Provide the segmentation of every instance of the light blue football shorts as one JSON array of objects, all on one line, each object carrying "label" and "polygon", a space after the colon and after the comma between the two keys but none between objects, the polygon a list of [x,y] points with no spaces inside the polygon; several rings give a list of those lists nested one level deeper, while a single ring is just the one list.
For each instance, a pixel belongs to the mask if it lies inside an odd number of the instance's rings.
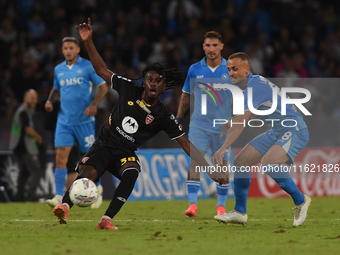
[{"label": "light blue football shorts", "polygon": [[[198,150],[206,152],[211,156],[218,150],[221,148],[226,138],[226,136],[221,138],[219,133],[213,133],[203,129],[195,127],[191,127],[189,131],[189,139]],[[233,164],[234,156],[233,150],[229,147],[224,156],[224,161],[228,160],[230,164]]]},{"label": "light blue football shorts", "polygon": [[309,133],[307,127],[298,131],[294,129],[287,129],[281,132],[276,132],[271,129],[266,131],[266,132],[259,135],[250,142],[251,145],[262,154],[265,155],[270,148],[274,145],[278,145],[282,147],[290,158],[290,161],[287,162],[287,164],[291,164],[294,162],[295,158],[300,152],[304,148],[305,148],[309,140]]},{"label": "light blue football shorts", "polygon": [[84,123],[84,124],[76,125],[71,125],[57,124],[55,132],[55,144],[54,142],[55,147],[66,146],[73,146],[76,139],[80,150],[82,153],[86,153],[92,145],[95,139],[95,123],[93,122]]}]

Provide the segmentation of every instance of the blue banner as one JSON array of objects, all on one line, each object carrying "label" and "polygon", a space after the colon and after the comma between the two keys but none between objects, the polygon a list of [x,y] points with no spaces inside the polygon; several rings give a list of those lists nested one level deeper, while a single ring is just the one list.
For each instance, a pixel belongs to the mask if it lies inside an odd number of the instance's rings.
[{"label": "blue banner", "polygon": [[[190,159],[182,149],[141,149],[137,151],[141,166],[141,171],[129,200],[154,200],[177,199],[187,199],[187,188],[186,184],[188,168],[190,163]],[[2,151],[0,154],[0,201],[15,201],[17,189],[17,179],[19,172],[18,158],[9,151]],[[48,151],[47,156],[45,173],[41,178],[37,194],[42,200],[53,197],[55,188],[54,178],[55,156],[54,151]],[[209,177],[206,173],[201,173],[201,188],[198,194],[198,198],[210,198],[216,195],[215,183]],[[104,190],[104,199],[111,200],[116,187],[119,181],[113,177],[110,173],[106,172],[101,180]],[[229,190],[229,198],[233,197],[233,192],[231,188]]]},{"label": "blue banner", "polygon": [[[146,200],[169,199],[187,199],[187,187],[186,183],[188,170],[190,162],[190,159],[182,149],[142,149],[137,151],[137,154],[140,160],[141,166],[141,172],[129,200]],[[198,194],[198,198],[210,198],[216,194],[215,184],[206,173],[201,173],[201,188]],[[230,194],[232,197],[233,195],[232,188]]]}]

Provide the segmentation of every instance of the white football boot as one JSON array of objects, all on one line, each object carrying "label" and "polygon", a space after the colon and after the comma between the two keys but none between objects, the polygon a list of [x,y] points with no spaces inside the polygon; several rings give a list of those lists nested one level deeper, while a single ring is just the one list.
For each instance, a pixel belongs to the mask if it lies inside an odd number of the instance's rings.
[{"label": "white football boot", "polygon": [[242,214],[239,212],[235,210],[233,210],[227,213],[222,215],[218,215],[214,216],[214,219],[219,222],[228,223],[230,223],[243,224],[243,225],[247,223],[248,218],[247,214]]},{"label": "white football boot", "polygon": [[295,206],[293,209],[295,210],[294,217],[294,221],[293,226],[298,226],[302,225],[305,220],[307,216],[307,212],[309,207],[311,203],[311,198],[308,196],[304,194],[305,201],[304,202],[304,203],[298,206]]},{"label": "white football boot", "polygon": [[98,192],[98,197],[97,199],[91,206],[92,209],[98,209],[101,205],[103,201],[103,188],[101,184],[97,186]]},{"label": "white football boot", "polygon": [[48,204],[51,208],[55,208],[54,207],[62,204],[62,196],[60,195],[56,195],[51,199],[46,200],[46,204]]}]

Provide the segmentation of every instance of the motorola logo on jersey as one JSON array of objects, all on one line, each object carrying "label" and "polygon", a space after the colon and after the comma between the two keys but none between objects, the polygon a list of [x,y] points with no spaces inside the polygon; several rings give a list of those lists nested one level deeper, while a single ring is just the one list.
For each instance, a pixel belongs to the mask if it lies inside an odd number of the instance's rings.
[{"label": "motorola logo on jersey", "polygon": [[122,127],[125,132],[129,134],[133,134],[136,133],[139,127],[138,123],[137,122],[133,117],[127,116],[123,119],[122,123]]},{"label": "motorola logo on jersey", "polygon": [[59,84],[61,85],[59,86],[63,86],[62,87],[66,85],[66,86],[75,85],[79,85],[84,83],[84,78],[82,77],[76,77],[72,78],[63,80],[60,80]]}]

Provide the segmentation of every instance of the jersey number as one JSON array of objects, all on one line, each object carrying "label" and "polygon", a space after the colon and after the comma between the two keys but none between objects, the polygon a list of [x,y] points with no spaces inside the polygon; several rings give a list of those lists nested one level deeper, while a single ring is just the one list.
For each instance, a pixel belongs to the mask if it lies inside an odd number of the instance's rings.
[{"label": "jersey number", "polygon": [[292,132],[286,132],[282,137],[281,139],[283,140],[287,140],[292,136]]},{"label": "jersey number", "polygon": [[122,166],[128,162],[128,161],[132,162],[130,161],[136,161],[136,158],[134,157],[129,157],[127,158],[123,158],[119,161],[121,161],[121,166]]},{"label": "jersey number", "polygon": [[94,144],[94,135],[89,135],[91,136],[88,136],[84,138],[85,142],[85,147],[89,147],[92,146],[93,142]]}]

